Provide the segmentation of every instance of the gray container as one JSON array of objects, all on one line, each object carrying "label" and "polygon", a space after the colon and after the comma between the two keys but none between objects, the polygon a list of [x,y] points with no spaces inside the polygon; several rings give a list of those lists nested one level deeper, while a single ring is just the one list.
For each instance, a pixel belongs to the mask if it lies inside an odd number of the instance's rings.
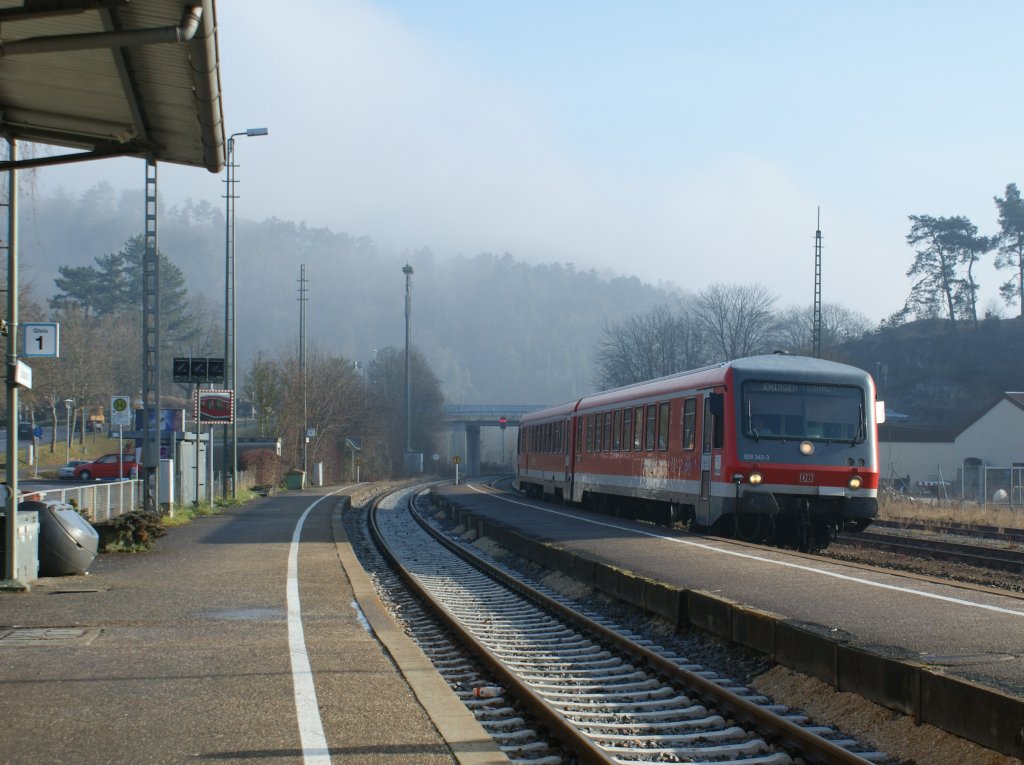
[{"label": "gray container", "polygon": [[[15,549],[16,567],[13,578],[26,584],[38,578],[38,559],[39,525],[38,513],[19,510],[17,517]],[[6,558],[7,544],[6,540],[7,522],[6,512],[0,512],[0,579],[6,575]]]},{"label": "gray container", "polygon": [[20,504],[19,510],[36,510],[39,514],[39,575],[44,576],[59,576],[84,573],[96,557],[99,544],[99,534],[71,505],[56,501],[25,501]]}]

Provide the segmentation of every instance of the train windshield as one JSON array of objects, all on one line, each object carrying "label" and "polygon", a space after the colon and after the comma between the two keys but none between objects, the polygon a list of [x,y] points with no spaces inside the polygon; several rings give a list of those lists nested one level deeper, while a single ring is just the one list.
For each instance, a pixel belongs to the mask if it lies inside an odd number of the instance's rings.
[{"label": "train windshield", "polygon": [[776,381],[749,381],[743,384],[742,413],[742,425],[745,435],[756,440],[765,439],[844,441],[855,443],[863,441],[866,435],[864,392],[856,386],[815,383],[795,383]]}]

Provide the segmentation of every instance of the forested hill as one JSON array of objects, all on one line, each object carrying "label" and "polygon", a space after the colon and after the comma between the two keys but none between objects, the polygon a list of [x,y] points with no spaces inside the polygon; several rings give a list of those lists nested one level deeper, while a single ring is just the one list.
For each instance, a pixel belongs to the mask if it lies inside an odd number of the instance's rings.
[{"label": "forested hill", "polygon": [[[634,278],[618,278],[575,269],[571,264],[528,265],[508,255],[438,258],[427,249],[408,253],[384,253],[373,241],[276,219],[256,223],[239,217],[236,228],[237,337],[240,371],[259,353],[293,352],[298,345],[300,264],[304,264],[308,282],[306,324],[308,342],[316,348],[366,364],[378,348],[404,346],[405,263],[412,265],[412,340],[441,379],[447,399],[454,403],[555,403],[594,389],[593,353],[606,322],[674,301],[673,291],[645,284]],[[21,243],[23,277],[40,300],[51,297],[60,265],[93,266],[97,257],[120,250],[128,239],[142,232],[142,192],[117,192],[103,183],[80,197],[65,194],[24,203]],[[223,211],[204,202],[160,210],[159,249],[183,272],[190,295],[204,295],[212,306],[224,306],[225,232]]]},{"label": "forested hill", "polygon": [[974,325],[967,321],[950,322],[942,319],[921,320],[869,333],[860,339],[847,341],[838,352],[842,360],[869,371],[878,380],[880,395],[891,410],[910,416],[905,424],[925,427],[962,429],[990,407],[1006,392],[1024,390],[1024,323],[1019,319],[999,319],[989,318]]}]

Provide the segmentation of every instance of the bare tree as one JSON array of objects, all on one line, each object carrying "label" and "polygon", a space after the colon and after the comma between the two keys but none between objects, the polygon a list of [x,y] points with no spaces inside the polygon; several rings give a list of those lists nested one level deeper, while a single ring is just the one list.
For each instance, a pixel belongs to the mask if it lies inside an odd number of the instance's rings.
[{"label": "bare tree", "polygon": [[[822,352],[826,354],[832,349],[847,341],[861,337],[872,329],[872,322],[865,316],[837,303],[826,303],[821,306],[821,341]],[[812,305],[805,307],[790,307],[776,314],[776,328],[775,337],[779,348],[794,353],[808,355],[813,352],[813,340],[814,310]]]},{"label": "bare tree", "polygon": [[772,309],[776,300],[762,285],[742,285],[717,283],[706,288],[697,295],[694,308],[695,317],[703,329],[710,358],[715,361],[724,361],[769,351],[775,335],[775,322]]},{"label": "bare tree", "polygon": [[682,307],[674,314],[669,306],[663,305],[644,313],[634,314],[620,321],[607,324],[598,345],[596,356],[596,384],[601,388],[611,388],[660,377],[698,366],[704,361],[704,345],[700,325],[692,319],[688,308]]},{"label": "bare tree", "polygon": [[262,351],[257,354],[244,378],[244,393],[252,405],[260,436],[264,438],[277,431],[278,414],[281,410],[285,394],[285,385],[284,374],[277,363],[267,358]]},{"label": "bare tree", "polygon": [[[399,474],[404,470],[403,459],[406,438],[405,411],[405,365],[404,350],[391,347],[380,350],[367,368],[367,378],[370,391],[369,410],[372,418],[373,434],[385,448],[394,472]],[[443,410],[444,401],[439,380],[419,351],[413,347],[410,358],[412,403],[411,444],[414,451],[428,452],[433,450],[444,423]]]}]

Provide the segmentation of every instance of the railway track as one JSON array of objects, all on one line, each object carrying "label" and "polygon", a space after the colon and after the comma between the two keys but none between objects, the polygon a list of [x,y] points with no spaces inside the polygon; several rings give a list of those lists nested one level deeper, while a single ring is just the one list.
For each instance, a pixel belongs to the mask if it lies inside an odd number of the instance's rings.
[{"label": "railway track", "polygon": [[916,531],[957,536],[964,536],[1018,544],[1024,544],[1024,529],[943,521],[930,522],[902,519],[885,520],[877,519],[872,522],[871,529],[883,529]]},{"label": "railway track", "polygon": [[[975,567],[1014,573],[1024,573],[1024,549],[1012,546],[998,546],[945,539],[932,535],[907,534],[907,525],[885,525],[876,530],[873,523],[872,529],[854,534],[842,534],[839,539],[843,544],[857,548],[879,549],[912,557],[923,557]],[[919,523],[920,529],[909,528],[910,532],[925,531],[940,534],[946,533],[944,529],[931,528]],[[988,539],[1013,542],[1012,538],[1002,539],[991,535]],[[968,533],[965,527],[961,533]]]},{"label": "railway track", "polygon": [[[886,755],[866,749],[830,728],[811,726],[806,719],[729,680],[692,663],[593,613],[581,613],[571,601],[539,585],[522,581],[517,574],[437,532],[414,508],[414,496],[407,492],[401,500],[394,494],[369,515],[373,536],[407,584],[486,669],[489,681],[453,649],[444,648],[427,652],[438,657],[440,671],[458,667],[454,685],[485,725],[495,716],[506,739],[515,725],[523,725],[515,741],[500,743],[519,763],[556,763],[706,762],[775,765],[798,762],[835,763],[887,762]],[[434,621],[417,612],[413,620],[428,633],[428,642],[440,639]],[[526,739],[541,737],[531,725],[544,730],[559,743],[555,746]],[[516,717],[508,703],[512,698],[529,716]]]}]

